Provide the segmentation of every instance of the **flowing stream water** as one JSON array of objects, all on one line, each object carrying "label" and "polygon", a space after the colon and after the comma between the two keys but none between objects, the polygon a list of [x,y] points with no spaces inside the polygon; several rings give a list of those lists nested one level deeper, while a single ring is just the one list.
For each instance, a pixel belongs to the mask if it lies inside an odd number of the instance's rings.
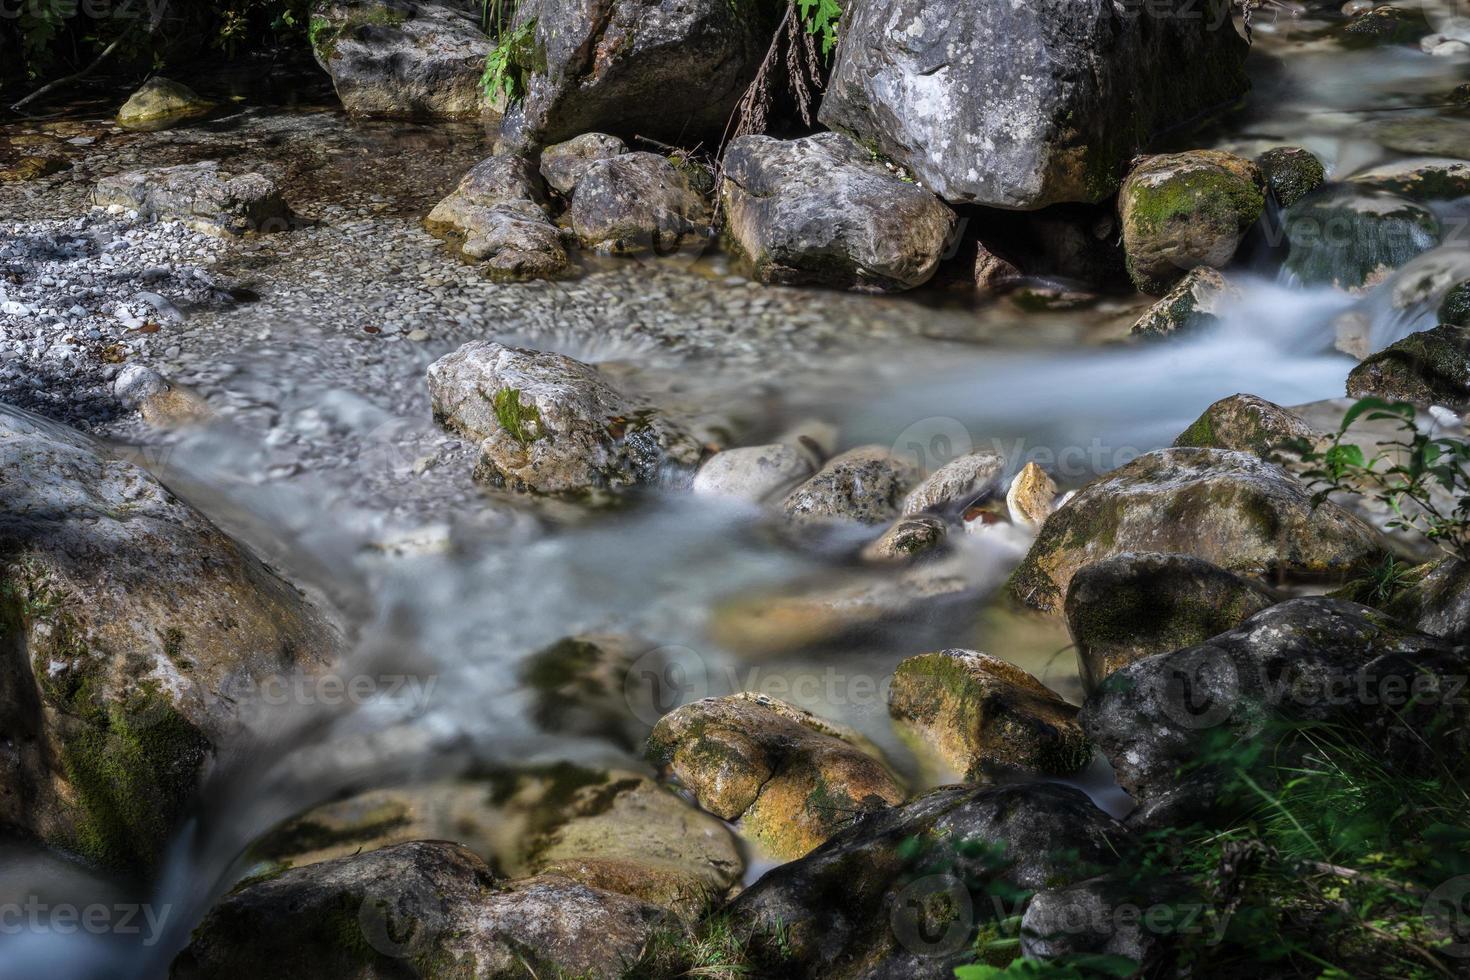
[{"label": "flowing stream water", "polygon": [[[459,772],[478,765],[560,759],[638,766],[599,743],[544,735],[530,720],[517,666],[527,654],[582,629],[641,634],[693,658],[696,697],[810,675],[885,676],[902,657],[942,646],[974,646],[1018,662],[1073,699],[1080,693],[1064,632],[995,614],[942,615],[830,651],[752,662],[711,642],[705,628],[717,603],[751,589],[797,589],[850,574],[825,552],[792,549],[765,533],[748,509],[656,492],[619,511],[590,517],[525,511],[485,499],[467,479],[473,455],[431,425],[422,380],[426,363],[474,336],[515,341],[601,363],[674,402],[738,421],[754,442],[813,417],[836,428],[841,447],[877,442],[933,459],[995,444],[1015,467],[1037,457],[1069,487],[1171,440],[1217,398],[1246,391],[1287,406],[1340,397],[1352,359],[1334,349],[1336,322],[1352,310],[1365,315],[1373,349],[1434,322],[1425,304],[1394,305],[1395,278],[1358,297],[1249,271],[1235,277],[1242,294],[1208,334],[1154,347],[1093,342],[1100,324],[1130,321],[1105,307],[1045,315],[783,289],[774,304],[709,258],[692,268],[625,265],[591,277],[627,305],[610,310],[576,287],[475,286],[489,307],[419,348],[403,343],[354,377],[356,335],[289,285],[313,266],[310,248],[274,260],[292,269],[257,287],[259,301],[210,314],[205,322],[219,343],[179,373],[209,395],[221,418],[208,429],[165,439],[122,428],[109,432],[173,487],[335,610],[354,640],[353,670],[409,679],[363,704],[290,703],[257,727],[271,734],[220,759],[202,788],[198,810],[172,846],[162,875],[147,889],[32,850],[16,849],[0,862],[0,892],[52,905],[144,902],[137,935],[97,935],[56,922],[37,930],[0,927],[0,977],[159,977],[214,899],[250,870],[246,847],[280,822],[344,791]],[[1252,150],[1285,142],[1313,149],[1335,177],[1417,152],[1402,123],[1420,120],[1423,145],[1469,143],[1470,118],[1438,104],[1465,77],[1465,58],[1432,58],[1411,47],[1345,52],[1283,16],[1275,27],[1258,21],[1251,106],[1208,139],[1225,148]],[[993,593],[1018,558],[1024,543],[1000,535],[965,537],[955,566],[977,596]],[[860,728],[915,775],[876,698],[837,699],[820,685],[805,693],[808,706]],[[404,225],[445,185],[438,170],[404,178]],[[1122,806],[1105,773],[1091,773],[1088,787],[1106,807]],[[680,310],[668,335],[639,307]],[[796,339],[772,353],[758,348],[784,326]],[[351,132],[343,116],[323,112],[313,125]],[[1465,259],[1463,233],[1438,256]],[[533,321],[516,316],[518,304],[552,312]],[[677,338],[677,319],[700,322],[687,338]],[[611,329],[617,319],[645,323],[642,332]]]}]

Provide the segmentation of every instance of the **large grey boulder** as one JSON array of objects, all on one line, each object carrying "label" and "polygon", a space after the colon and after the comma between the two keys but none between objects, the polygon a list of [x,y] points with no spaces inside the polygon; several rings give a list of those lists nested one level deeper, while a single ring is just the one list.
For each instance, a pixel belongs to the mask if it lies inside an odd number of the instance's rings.
[{"label": "large grey boulder", "polygon": [[531,149],[594,130],[629,139],[637,135],[684,145],[705,138],[718,138],[766,52],[774,25],[769,9],[753,0],[524,0],[518,5],[513,31],[529,31],[527,42],[507,48],[512,70],[523,80],[524,96],[509,107],[502,126],[502,139],[513,149]]},{"label": "large grey boulder", "polygon": [[562,355],[506,346],[488,341],[473,341],[428,366],[428,382],[435,419],[464,437],[480,441],[481,458],[475,472],[477,480],[519,492],[587,497],[640,484],[687,482],[703,454],[703,446],[680,425],[617,389],[592,366]]},{"label": "large grey boulder", "polygon": [[148,869],[188,808],[198,780],[225,741],[248,734],[247,691],[264,678],[322,670],[339,652],[339,636],[299,593],[143,469],[114,457],[82,434],[8,407],[0,411],[0,638],[6,666],[0,685],[0,823],[110,866]]},{"label": "large grey boulder", "polygon": [[956,965],[974,962],[974,927],[1000,917],[994,899],[1015,891],[1063,886],[1116,864],[1129,839],[1128,831],[1097,808],[1079,790],[1055,784],[1032,784],[980,789],[952,787],[936,790],[910,803],[867,816],[802,859],[771,870],[730,904],[729,911],[737,930],[761,933],[780,928],[787,956],[783,975],[828,980],[886,977],[953,979]]},{"label": "large grey boulder", "polygon": [[452,243],[464,257],[481,262],[493,273],[511,277],[552,276],[564,269],[568,261],[559,230],[550,220],[547,198],[535,166],[526,158],[513,155],[494,155],[476,165],[462,177],[455,190],[438,203],[425,219],[426,230]]},{"label": "large grey boulder", "polygon": [[506,883],[469,850],[444,841],[418,841],[290,870],[233,891],[209,912],[171,968],[173,980],[309,976],[329,980],[378,980],[384,978],[567,976],[606,978],[620,977],[668,915],[657,907],[551,874]]},{"label": "large grey boulder", "polygon": [[572,228],[582,246],[606,253],[641,253],[667,254],[684,248],[701,249],[709,241],[711,216],[709,205],[684,174],[665,156],[647,152],[634,152],[591,162],[577,180],[569,211]]},{"label": "large grey boulder", "polygon": [[353,114],[405,117],[461,118],[479,115],[483,101],[480,80],[492,42],[480,28],[478,5],[454,0],[324,0],[314,8],[309,25],[309,36],[316,61],[330,74],[341,104]]},{"label": "large grey boulder", "polygon": [[1172,0],[1141,6],[1090,0],[1061,4],[923,2],[919,0],[857,0],[846,6],[841,44],[818,118],[827,126],[850,133],[913,172],[921,182],[948,201],[1030,210],[1065,201],[1102,201],[1116,189],[1126,163],[1156,133],[1239,97],[1248,87],[1243,64],[1247,44],[1232,27],[1227,0]]},{"label": "large grey boulder", "polygon": [[130,171],[100,179],[92,192],[92,201],[96,206],[136,212],[141,220],[171,220],[183,222],[205,233],[221,235],[287,231],[292,215],[274,182],[259,173],[232,174],[222,171],[217,160],[198,163]]},{"label": "large grey boulder", "polygon": [[764,136],[746,136],[734,141],[725,153],[721,193],[729,241],[750,260],[755,276],[763,282],[790,284],[807,283],[872,290],[902,290],[921,285],[931,277],[946,248],[956,218],[934,194],[887,171],[866,149],[839,133],[823,133],[787,142]]},{"label": "large grey boulder", "polygon": [[539,157],[540,170],[548,186],[559,194],[570,196],[586,170],[596,161],[622,155],[629,152],[625,143],[616,137],[601,133],[586,133],[573,139],[544,148]]},{"label": "large grey boulder", "polygon": [[1256,576],[1344,579],[1382,555],[1374,531],[1360,519],[1329,501],[1313,508],[1311,492],[1286,472],[1250,453],[1215,449],[1171,448],[1151,452],[1090,482],[1047,519],[1028,554],[1011,579],[1011,592],[1024,604],[1043,611],[1058,611],[1073,575],[1085,564],[1131,551],[1194,555],[1229,571]]}]

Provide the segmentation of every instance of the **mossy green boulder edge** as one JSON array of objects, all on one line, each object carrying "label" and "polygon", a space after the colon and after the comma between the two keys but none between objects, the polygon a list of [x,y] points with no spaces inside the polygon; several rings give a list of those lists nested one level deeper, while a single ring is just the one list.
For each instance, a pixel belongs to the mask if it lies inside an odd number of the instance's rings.
[{"label": "mossy green boulder edge", "polygon": [[320,669],[336,655],[339,638],[297,592],[144,470],[113,457],[81,434],[14,409],[0,409],[0,646],[5,654],[3,723],[10,747],[0,787],[0,822],[108,866],[142,870],[151,865],[188,805],[201,771],[223,740],[241,730],[232,696],[266,675]]}]

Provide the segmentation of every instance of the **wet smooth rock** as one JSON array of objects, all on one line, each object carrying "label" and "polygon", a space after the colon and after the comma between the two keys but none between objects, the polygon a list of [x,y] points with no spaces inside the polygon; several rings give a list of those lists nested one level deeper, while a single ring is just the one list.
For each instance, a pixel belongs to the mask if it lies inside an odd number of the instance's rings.
[{"label": "wet smooth rock", "polygon": [[1393,163],[1380,165],[1355,174],[1349,179],[1352,183],[1378,189],[1419,202],[1453,200],[1470,195],[1470,161],[1446,158],[1413,158]]},{"label": "wet smooth rock", "polygon": [[688,178],[664,155],[638,151],[591,162],[579,178],[568,212],[572,227],[580,243],[586,248],[613,254],[647,252],[666,254],[689,248],[701,250],[710,237],[711,210],[702,195],[692,187]]},{"label": "wet smooth rock", "polygon": [[1146,157],[1136,164],[1121,187],[1118,204],[1129,274],[1140,290],[1157,295],[1164,292],[1184,274],[1197,267],[1222,268],[1230,262],[1245,235],[1261,216],[1264,206],[1264,179],[1254,162],[1221,151],[1197,150],[1180,153]]},{"label": "wet smooth rock", "polygon": [[814,474],[816,467],[812,452],[783,442],[767,445],[743,447],[726,450],[711,457],[700,468],[691,485],[691,491],[701,495],[732,498],[758,503],[773,497]]},{"label": "wet smooth rock", "polygon": [[6,408],[0,411],[0,543],[9,559],[0,579],[7,625],[3,640],[13,655],[9,697],[0,711],[8,738],[0,748],[0,821],[108,867],[142,870],[157,858],[193,799],[197,781],[225,742],[248,733],[250,692],[259,681],[320,671],[338,655],[340,636],[297,591],[143,469],[117,458],[78,432],[25,413]]},{"label": "wet smooth rock", "polygon": [[1068,628],[1076,647],[1079,667],[1085,688],[1095,691],[1105,678],[1128,664],[1146,657],[1196,645],[1236,627],[1251,616],[1276,602],[1275,596],[1259,584],[1190,555],[1128,552],[1082,566],[1070,580],[1064,607]]},{"label": "wet smooth rock", "polygon": [[539,163],[540,171],[548,186],[560,194],[570,197],[581,177],[594,162],[628,153],[628,147],[620,138],[596,132],[581,135],[569,140],[546,147],[542,150]]},{"label": "wet smooth rock", "polygon": [[932,277],[954,228],[955,214],[931,192],[888,171],[859,144],[837,133],[822,133],[792,141],[762,136],[746,136],[731,142],[723,161],[722,198],[728,241],[747,258],[757,279],[767,283],[812,284],[880,291],[900,291],[921,285]]},{"label": "wet smooth rock", "polygon": [[1446,324],[1413,334],[1368,357],[1348,374],[1347,394],[1354,398],[1374,396],[1392,401],[1406,401],[1421,407],[1439,405],[1461,413],[1470,409],[1470,328]]},{"label": "wet smooth rock", "polygon": [[364,115],[400,117],[464,118],[479,116],[484,102],[480,80],[492,42],[480,28],[478,5],[434,0],[328,0],[314,7],[308,29],[313,53],[319,65],[330,75],[337,94],[347,112]]},{"label": "wet smooth rock", "polygon": [[907,515],[934,513],[950,516],[958,516],[972,503],[993,494],[999,489],[1006,464],[1004,457],[998,453],[986,451],[976,451],[957,457],[930,473],[904,500],[903,513]]},{"label": "wet smooth rock", "polygon": [[501,138],[516,149],[547,145],[594,130],[627,139],[639,136],[685,145],[706,138],[716,141],[766,53],[775,24],[769,11],[747,0],[597,0],[587,3],[570,0],[528,0],[517,5],[513,29],[529,30],[526,43],[510,51],[513,69],[525,73],[525,97],[508,109]]},{"label": "wet smooth rock", "polygon": [[1008,770],[1067,776],[1087,765],[1093,752],[1075,718],[1077,710],[1024,670],[997,657],[975,651],[952,649],[904,659],[895,670],[889,700],[889,713],[915,740],[968,782],[983,783]]},{"label": "wet smooth rock", "polygon": [[878,538],[863,548],[862,557],[865,562],[880,564],[901,564],[930,553],[943,546],[947,536],[949,525],[943,520],[928,513],[902,517],[890,527]]},{"label": "wet smooth rock", "polygon": [[1215,449],[1171,448],[1150,452],[1084,486],[1049,518],[1010,583],[1011,593],[1025,605],[1044,611],[1059,611],[1072,576],[1085,564],[1127,552],[1156,552],[1194,555],[1232,572],[1266,578],[1344,579],[1381,556],[1375,532],[1362,520],[1328,501],[1314,508],[1309,490],[1278,467],[1247,453]]},{"label": "wet smooth rock", "polygon": [[1325,169],[1322,163],[1315,155],[1300,147],[1277,147],[1265,152],[1256,158],[1256,163],[1264,178],[1268,189],[1281,207],[1289,207],[1322,185],[1326,178]]},{"label": "wet smooth rock", "polygon": [[260,977],[275,974],[309,975],[327,980],[369,980],[384,977],[508,977],[535,974],[615,978],[637,959],[652,934],[664,925],[667,914],[654,906],[552,874],[506,883],[472,852],[444,841],[418,841],[283,872],[230,893],[207,914],[169,974],[175,980]]},{"label": "wet smooth rock", "polygon": [[1130,331],[1133,336],[1152,340],[1191,334],[1217,324],[1221,314],[1240,298],[1240,290],[1230,284],[1222,274],[1213,268],[1201,266],[1191,270],[1135,323]]},{"label": "wet smooth rock", "polygon": [[904,801],[905,790],[863,736],[777,699],[757,694],[741,694],[692,702],[674,710],[660,721],[649,738],[647,756],[693,794],[700,806],[719,817],[736,822],[739,829],[776,859],[789,860],[802,856],[865,813],[883,810]]},{"label": "wet smooth rock", "polygon": [[1441,224],[1431,211],[1407,198],[1360,185],[1327,185],[1288,208],[1283,217],[1288,253],[1284,267],[1305,285],[1330,284],[1346,290],[1359,291],[1383,281],[1391,273],[1440,242]]},{"label": "wet smooth rock", "polygon": [[897,517],[904,499],[916,480],[917,473],[908,461],[879,446],[864,446],[849,450],[833,458],[811,478],[794,489],[782,502],[781,509],[790,518],[802,522],[851,521],[866,524],[879,524]]},{"label": "wet smooth rock", "polygon": [[482,161],[465,174],[453,192],[437,204],[425,219],[426,230],[452,243],[466,257],[483,263],[486,269],[512,277],[556,276],[569,264],[559,231],[550,219],[547,199],[535,166],[525,157],[497,154]]},{"label": "wet smooth rock", "polygon": [[214,110],[216,104],[200,96],[189,87],[161,76],[155,76],[149,79],[132,94],[120,109],[117,116],[118,123],[126,128],[159,129],[206,115]]},{"label": "wet smooth rock", "polygon": [[1173,0],[1146,16],[1095,0],[1058,7],[944,3],[937,6],[917,0],[855,0],[846,11],[832,76],[819,119],[833,129],[849,133],[901,165],[947,201],[1031,210],[1059,202],[1104,200],[1115,190],[1127,161],[1157,132],[1238,98],[1248,87],[1242,65],[1247,45],[1231,26],[1226,3],[1188,4]]},{"label": "wet smooth rock", "polygon": [[1222,449],[1248,452],[1274,462],[1294,452],[1301,443],[1313,444],[1322,435],[1288,409],[1253,395],[1235,394],[1211,404],[1200,417],[1175,439],[1173,446]]},{"label": "wet smooth rock", "polygon": [[480,442],[480,460],[474,474],[481,481],[517,492],[581,496],[659,482],[688,483],[704,449],[681,425],[614,387],[596,368],[563,355],[511,347],[488,341],[472,341],[429,366],[428,382],[435,419],[458,434]]},{"label": "wet smooth rock", "polygon": [[1006,498],[1007,509],[1013,523],[1034,530],[1039,528],[1055,510],[1059,490],[1055,482],[1035,461],[1029,461],[1013,479],[1007,491]]},{"label": "wet smooth rock", "polygon": [[252,232],[279,232],[289,230],[291,213],[274,181],[255,172],[235,175],[221,170],[217,160],[198,163],[130,171],[100,179],[92,192],[92,202],[95,206],[136,212],[142,221],[175,220],[207,233],[237,235]]}]

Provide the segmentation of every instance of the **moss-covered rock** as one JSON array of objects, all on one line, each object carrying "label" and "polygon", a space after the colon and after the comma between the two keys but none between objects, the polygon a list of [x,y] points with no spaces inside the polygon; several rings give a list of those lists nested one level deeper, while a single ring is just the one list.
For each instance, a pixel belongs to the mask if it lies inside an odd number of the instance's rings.
[{"label": "moss-covered rock", "polygon": [[1465,280],[1451,287],[1445,294],[1438,309],[1438,319],[1442,325],[1470,327],[1470,280]]},{"label": "moss-covered rock", "polygon": [[1173,446],[1234,450],[1251,453],[1275,463],[1290,454],[1303,441],[1310,443],[1322,436],[1304,421],[1283,407],[1250,394],[1235,394],[1211,404],[1202,415],[1174,440]]},{"label": "moss-covered rock", "polygon": [[990,900],[1017,892],[1063,886],[1113,868],[1132,842],[1128,831],[1097,808],[1078,790],[1049,782],[976,789],[947,787],[925,795],[908,804],[868,816],[804,858],[771,870],[729,906],[730,917],[742,932],[781,929],[789,959],[785,976],[842,980],[879,977],[952,978],[956,965],[975,962],[974,927],[995,922],[1005,905]]},{"label": "moss-covered rock", "polygon": [[1446,158],[1414,158],[1389,164],[1380,165],[1355,174],[1349,179],[1351,183],[1380,190],[1420,202],[1453,200],[1470,195],[1470,161]]},{"label": "moss-covered rock", "polygon": [[1379,190],[1352,184],[1327,185],[1287,209],[1283,221],[1289,252],[1284,266],[1295,278],[1307,285],[1331,284],[1346,290],[1360,290],[1382,281],[1388,274],[1439,243],[1442,227],[1432,212],[1411,200]]},{"label": "moss-covered rock", "polygon": [[948,525],[941,519],[932,515],[918,514],[901,518],[886,530],[881,536],[864,547],[861,557],[867,562],[881,564],[902,564],[924,555],[929,555],[943,546],[947,537]]},{"label": "moss-covered rock", "polygon": [[687,917],[697,917],[719,902],[738,881],[745,865],[734,837],[723,824],[640,773],[559,764],[396,788],[373,790],[319,806],[279,827],[252,848],[252,856],[275,866],[304,866],[421,839],[449,840],[469,848],[499,872],[516,877],[553,872],[594,887],[635,897]]},{"label": "moss-covered rock", "polygon": [[156,75],[133,93],[118,112],[117,120],[125,129],[158,130],[207,115],[217,107],[215,103],[200,96],[187,86]]},{"label": "moss-covered rock", "polygon": [[1216,270],[1201,265],[1187,273],[1168,293],[1137,320],[1130,331],[1133,336],[1151,340],[1188,335],[1216,324],[1221,310],[1229,303],[1239,298],[1240,293]]},{"label": "moss-covered rock", "polygon": [[1086,564],[1129,551],[1191,554],[1236,573],[1293,579],[1343,579],[1381,555],[1374,532],[1363,521],[1329,502],[1313,508],[1309,490],[1279,468],[1247,453],[1215,449],[1171,448],[1151,452],[1089,483],[1048,519],[1028,554],[1010,580],[1009,589],[1022,604],[1044,611],[1059,611],[1073,574]]},{"label": "moss-covered rock", "polygon": [[464,848],[442,841],[417,841],[295,869],[242,886],[212,908],[172,966],[173,980],[240,980],[270,976],[310,976],[328,980],[471,977],[504,980],[529,976],[619,977],[656,930],[665,926],[667,914],[657,907],[552,874],[513,882],[498,880],[484,862]]},{"label": "moss-covered rock", "polygon": [[1088,691],[1096,690],[1107,676],[1138,659],[1195,645],[1231,629],[1276,601],[1263,586],[1187,554],[1125,553],[1080,567],[1069,584],[1064,610],[1076,650],[1081,676]]},{"label": "moss-covered rock", "polygon": [[901,726],[917,737],[914,741],[936,754],[943,764],[969,782],[982,783],[1010,770],[1066,776],[1087,765],[1092,751],[1075,718],[1077,710],[1025,671],[999,658],[969,650],[947,650],[908,658],[896,668],[890,693],[889,712]]},{"label": "moss-covered rock", "polygon": [[264,678],[323,669],[339,652],[339,636],[292,587],[142,469],[112,456],[86,437],[25,413],[5,408],[0,417],[0,645],[8,653],[0,727],[7,735],[0,768],[0,822],[108,866],[148,871],[191,802],[197,781],[221,745],[249,734],[246,690]]},{"label": "moss-covered rock", "polygon": [[770,855],[784,861],[802,856],[865,813],[900,804],[906,795],[900,783],[862,736],[774,698],[756,694],[740,694],[694,702],[676,709],[658,723],[648,741],[647,757],[679,781],[706,810],[733,822]]},{"label": "moss-covered rock", "polygon": [[1347,395],[1356,398],[1374,396],[1390,400],[1411,402],[1419,406],[1440,405],[1462,412],[1470,409],[1470,328],[1447,324],[1413,334],[1368,357],[1350,372],[1347,382]]},{"label": "moss-covered rock", "polygon": [[1140,290],[1160,295],[1189,270],[1201,265],[1219,269],[1230,262],[1247,231],[1257,222],[1264,208],[1264,180],[1258,167],[1249,160],[1224,152],[1202,150],[1143,158],[1128,175],[1118,197],[1129,273]]},{"label": "moss-covered rock", "polygon": [[1262,173],[1268,188],[1281,207],[1289,207],[1322,185],[1326,180],[1325,168],[1319,159],[1308,151],[1299,147],[1276,147],[1260,155],[1256,162]]}]

